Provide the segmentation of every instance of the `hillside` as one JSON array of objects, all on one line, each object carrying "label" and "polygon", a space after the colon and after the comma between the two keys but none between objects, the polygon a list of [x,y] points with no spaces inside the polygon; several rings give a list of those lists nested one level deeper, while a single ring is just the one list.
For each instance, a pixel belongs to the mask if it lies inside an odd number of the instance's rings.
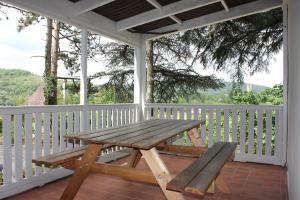
[{"label": "hillside", "polygon": [[[229,94],[232,88],[232,83],[226,82],[225,83],[225,87],[222,88],[217,90],[210,89],[205,92],[209,95],[216,95]],[[242,87],[242,90],[247,91],[249,89],[250,91],[257,92],[261,92],[269,88],[270,87],[254,84],[245,83]]]},{"label": "hillside", "polygon": [[[13,70],[3,69],[0,68],[0,106],[6,105],[10,106],[19,105],[24,105],[28,101],[34,105],[39,105],[35,101],[41,97],[41,92],[39,91],[43,82],[43,78],[30,72],[24,70],[14,69]],[[191,103],[208,103],[206,104],[215,103],[231,103],[229,99],[229,94],[232,87],[231,83],[225,83],[225,87],[218,90],[212,90],[202,91],[200,95],[190,95],[187,97],[183,97],[181,100],[182,103],[190,102]],[[255,92],[260,92],[268,88],[264,86],[252,84],[244,84],[243,90],[247,90],[247,88]],[[59,86],[59,103],[63,102],[61,93],[60,89],[61,87]],[[59,80],[59,85],[62,83]],[[38,102],[44,102],[42,100]],[[74,103],[73,101],[69,103]],[[35,103],[30,102],[34,101]],[[29,98],[27,97],[32,96]]]},{"label": "hillside", "polygon": [[24,70],[14,69],[1,69],[0,67],[0,104],[1,106],[6,105],[6,106],[11,105],[9,106],[18,105],[23,105],[25,102],[28,96],[29,96],[42,84],[43,80],[42,76],[35,75],[30,72]]},{"label": "hillside", "polygon": [[[215,90],[211,89],[204,91],[200,91],[200,95],[198,94],[190,95],[186,97],[184,97],[179,101],[182,103],[188,103],[186,102],[193,103],[212,104],[231,104],[232,102],[230,98],[229,97],[230,92],[232,89],[232,83],[226,82],[225,83],[225,87]],[[247,91],[247,90],[255,92],[253,93],[258,93],[270,88],[265,86],[253,84],[244,83],[241,90]]]}]

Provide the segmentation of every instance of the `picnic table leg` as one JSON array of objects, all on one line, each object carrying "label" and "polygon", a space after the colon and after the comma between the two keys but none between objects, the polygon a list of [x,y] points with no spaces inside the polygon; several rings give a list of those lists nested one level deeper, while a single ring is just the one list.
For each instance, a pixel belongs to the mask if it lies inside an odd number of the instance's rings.
[{"label": "picnic table leg", "polygon": [[133,168],[135,168],[140,160],[142,156],[139,150],[133,149],[131,153],[131,155],[128,162],[127,166]]},{"label": "picnic table leg", "polygon": [[157,181],[167,200],[184,200],[184,198],[182,194],[174,191],[166,190],[166,186],[169,181],[171,181],[172,177],[169,171],[160,156],[156,148],[153,148],[149,150],[140,150],[146,162],[151,170]]},{"label": "picnic table leg", "polygon": [[91,165],[95,162],[100,151],[102,147],[102,145],[93,144],[89,144],[87,149],[82,158],[80,162],[80,164],[76,169],[70,180],[68,185],[60,199],[63,200],[72,200],[75,196],[84,180],[87,177],[90,170]]},{"label": "picnic table leg", "polygon": [[205,144],[198,131],[198,128],[194,128],[188,131],[188,135],[191,141],[194,145],[194,146],[199,147],[204,147],[205,145]]}]

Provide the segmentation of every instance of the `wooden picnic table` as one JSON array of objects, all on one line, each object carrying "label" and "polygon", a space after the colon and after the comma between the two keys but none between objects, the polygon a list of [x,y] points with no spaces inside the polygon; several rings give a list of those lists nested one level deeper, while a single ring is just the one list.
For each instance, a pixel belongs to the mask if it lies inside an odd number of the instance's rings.
[{"label": "wooden picnic table", "polygon": [[[70,140],[78,140],[88,144],[84,154],[80,160],[74,160],[63,166],[67,168],[76,169],[70,181],[61,198],[65,200],[73,199],[89,172],[94,172],[103,173],[143,182],[158,184],[167,199],[170,200],[184,199],[183,195],[178,192],[165,189],[167,184],[172,178],[172,177],[167,167],[161,158],[157,149],[158,145],[165,143],[170,138],[175,136],[180,133],[187,131],[191,141],[196,147],[203,145],[201,138],[198,133],[198,129],[205,121],[191,120],[169,120],[155,119],[132,124],[111,128],[87,134],[83,133],[76,134],[65,136],[66,139]],[[131,155],[127,166],[122,166],[96,162],[97,157],[102,149],[109,146],[115,146],[131,148]],[[143,156],[151,171],[138,169],[135,168],[142,156]]]}]

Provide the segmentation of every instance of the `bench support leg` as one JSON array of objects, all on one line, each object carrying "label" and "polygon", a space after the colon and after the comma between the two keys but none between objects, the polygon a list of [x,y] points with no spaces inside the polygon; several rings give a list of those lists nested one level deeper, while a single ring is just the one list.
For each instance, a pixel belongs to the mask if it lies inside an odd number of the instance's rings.
[{"label": "bench support leg", "polygon": [[131,155],[128,162],[127,166],[133,168],[135,168],[139,162],[142,156],[140,152],[141,151],[139,151],[135,149],[133,149],[131,153]]},{"label": "bench support leg", "polygon": [[172,177],[169,171],[160,156],[155,147],[147,151],[145,150],[141,150],[142,155],[143,155],[146,162],[151,170],[157,181],[167,200],[184,200],[184,198],[182,194],[174,191],[166,190],[166,186],[169,181],[171,181]]},{"label": "bench support leg", "polygon": [[212,194],[215,193],[215,190],[217,187],[218,191],[219,191],[226,194],[230,194],[230,190],[226,182],[222,176],[220,174],[212,183],[208,190],[207,191],[207,192]]},{"label": "bench support leg", "polygon": [[202,139],[198,131],[198,128],[195,128],[191,129],[189,132],[188,130],[188,135],[191,141],[194,145],[194,146],[199,147],[205,147],[205,144]]},{"label": "bench support leg", "polygon": [[68,185],[63,194],[61,197],[61,200],[70,200],[74,199],[74,198],[85,178],[87,177],[91,167],[95,162],[98,155],[102,147],[101,145],[91,144],[89,144],[87,149],[82,158],[79,165],[76,169],[70,180]]},{"label": "bench support leg", "polygon": [[219,191],[221,191],[221,192],[226,194],[230,194],[230,189],[227,184],[222,175],[219,175],[215,181],[215,184]]},{"label": "bench support leg", "polygon": [[207,191],[207,193],[212,194],[216,193],[215,192],[215,181],[213,181],[209,187]]}]

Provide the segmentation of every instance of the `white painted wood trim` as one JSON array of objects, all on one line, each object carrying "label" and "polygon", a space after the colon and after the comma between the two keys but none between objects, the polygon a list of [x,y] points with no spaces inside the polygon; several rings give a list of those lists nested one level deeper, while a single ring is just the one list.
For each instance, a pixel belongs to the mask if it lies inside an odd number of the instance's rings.
[{"label": "white painted wood trim", "polygon": [[137,117],[138,121],[143,120],[145,103],[146,87],[146,44],[145,42],[141,42],[139,47],[136,47],[134,51],[134,103],[139,105],[138,106],[138,113]]},{"label": "white painted wood trim", "polygon": [[44,113],[43,126],[42,132],[43,138],[42,137],[43,143],[43,154],[44,152],[43,156],[51,154],[50,153],[50,113]]},{"label": "white painted wood trim", "polygon": [[32,154],[33,150],[32,135],[33,134],[32,129],[32,114],[25,114],[25,177],[28,178],[32,177],[33,173],[32,166]]},{"label": "white painted wood trim", "polygon": [[248,150],[247,154],[253,154],[254,144],[254,115],[255,117],[254,112],[256,111],[252,110],[250,110],[248,111],[249,115],[249,123],[248,132],[249,130],[248,135]]},{"label": "white painted wood trim", "polygon": [[225,0],[221,0],[221,2],[225,10],[228,12],[230,11],[228,6]]},{"label": "white painted wood trim", "polygon": [[258,110],[257,113],[258,124],[257,125],[257,146],[256,153],[258,156],[262,156],[263,154],[262,155],[263,146],[262,148],[263,134],[263,112],[262,110]]},{"label": "white painted wood trim", "polygon": [[230,116],[229,111],[230,110],[226,109],[224,111],[224,141],[228,142],[230,141],[229,138],[230,138],[229,135],[230,137],[229,131],[230,133],[229,129],[229,125],[230,121],[229,123]]},{"label": "white painted wood trim", "polygon": [[181,24],[183,23],[183,21],[179,19],[179,18],[174,15],[171,15],[170,18],[174,20],[176,23]]},{"label": "white painted wood trim", "polygon": [[52,149],[51,153],[53,153],[58,152],[59,148],[58,137],[59,139],[58,134],[59,136],[58,130],[59,126],[58,128],[58,113],[54,112],[53,114],[52,112]]},{"label": "white painted wood trim", "polygon": [[87,63],[88,55],[87,51],[88,47],[88,33],[86,29],[82,29],[81,32],[81,64],[80,83],[80,103],[83,107],[83,109],[81,112],[81,126],[80,124],[81,131],[87,131],[88,129],[88,111],[87,107],[88,103],[88,89],[87,70]]},{"label": "white painted wood trim", "polygon": [[16,181],[21,181],[19,180],[23,179],[23,158],[22,137],[23,133],[22,132],[22,115],[17,114],[19,115],[14,115],[14,147],[15,155],[14,160],[15,166],[14,174]]},{"label": "white painted wood trim", "polygon": [[37,0],[3,0],[3,2],[14,5],[21,8],[34,12],[43,16],[55,19],[72,25],[86,29],[97,34],[103,35],[112,39],[121,41],[133,46],[138,46],[140,39],[140,34],[134,34],[127,31],[118,32],[116,28],[116,22],[98,14],[91,12],[87,12],[77,16],[74,16],[74,8],[73,10],[74,3],[66,0],[53,0],[49,1]]},{"label": "white painted wood trim", "polygon": [[[162,5],[158,4],[160,3],[155,0],[147,0],[147,2],[151,4],[155,7],[160,10],[162,9]],[[174,15],[170,15],[172,16],[168,16],[175,21],[177,23],[182,24],[182,22],[179,18]]]},{"label": "white painted wood trim", "polygon": [[[35,116],[35,151],[34,158],[40,158],[42,155],[42,130],[41,113],[36,113]],[[35,165],[36,168],[35,173],[36,176],[40,175],[43,168]]]},{"label": "white painted wood trim", "polygon": [[75,2],[73,7],[74,15],[79,15],[86,12],[90,11],[94,9],[110,3],[114,1],[115,0],[81,0],[77,2]]},{"label": "white painted wood trim", "polygon": [[197,28],[226,21],[234,19],[253,14],[273,9],[282,6],[282,0],[259,0],[231,8],[229,13],[225,10],[214,13],[185,21],[181,25],[177,24],[172,25],[157,29],[151,31],[156,32],[168,32],[173,31],[170,33],[159,35],[150,35],[152,34],[143,35],[143,39],[146,40],[151,39],[155,39],[176,33],[177,32],[184,31]]},{"label": "white painted wood trim", "polygon": [[11,133],[11,115],[2,115],[2,130],[3,154],[4,152],[3,159],[3,181],[4,185],[8,185],[12,183],[12,152]]},{"label": "white painted wood trim", "polygon": [[156,9],[145,12],[138,15],[121,20],[117,23],[117,31],[121,31],[134,27],[147,23],[160,19],[173,15],[187,11],[193,9],[200,7],[201,7],[217,2],[219,2],[219,0],[187,0],[183,1],[180,1],[164,6],[159,9]]},{"label": "white painted wood trim", "polygon": [[266,145],[265,150],[265,155],[267,156],[271,156],[271,152],[272,136],[272,113],[271,111],[267,111],[266,114],[266,126],[265,141]]},{"label": "white painted wood trim", "polygon": [[232,104],[169,104],[151,103],[147,103],[146,102],[145,107],[151,107],[155,108],[162,107],[169,108],[167,107],[176,108],[191,108],[195,107],[209,109],[228,109],[230,110],[241,109],[241,108],[249,110],[249,109],[260,110],[260,109],[267,110],[283,110],[283,106],[281,105],[252,105],[244,104],[246,105],[240,104],[236,105]]},{"label": "white painted wood trim", "polygon": [[66,149],[66,143],[64,139],[64,137],[66,134],[66,112],[62,112],[64,111],[60,112],[60,151],[62,151]]},{"label": "white painted wood trim", "polygon": [[146,1],[158,9],[161,9],[162,7],[161,3],[160,5],[156,0],[146,0]]},{"label": "white painted wood trim", "polygon": [[282,117],[281,119],[283,124],[282,127],[282,165],[285,165],[287,161],[287,145],[288,125],[288,96],[289,90],[288,92],[289,84],[289,58],[288,37],[288,5],[284,4],[282,10],[283,8],[283,94],[283,102],[284,100]]}]

